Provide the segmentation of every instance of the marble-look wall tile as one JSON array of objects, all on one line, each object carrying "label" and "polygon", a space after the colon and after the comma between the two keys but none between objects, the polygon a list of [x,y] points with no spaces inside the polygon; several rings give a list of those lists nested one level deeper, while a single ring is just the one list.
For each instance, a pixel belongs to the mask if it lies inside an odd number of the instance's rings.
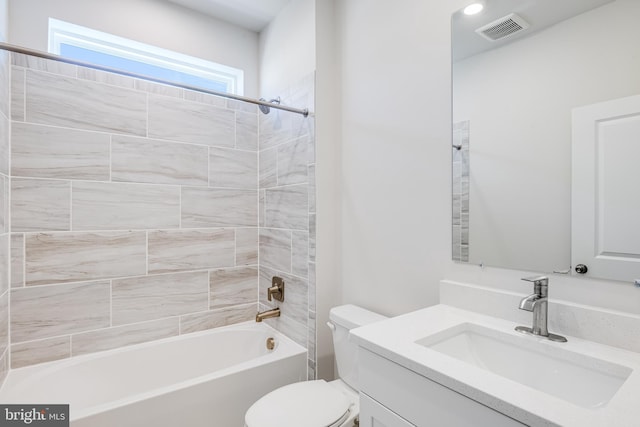
[{"label": "marble-look wall tile", "polygon": [[117,74],[93,69],[85,67],[78,67],[77,74],[79,79],[89,80],[105,84],[127,88],[131,89],[135,88],[135,80],[134,78]]},{"label": "marble-look wall tile", "polygon": [[10,108],[11,106],[11,68],[9,52],[1,49],[0,54],[0,114],[3,114],[6,118],[11,118]]},{"label": "marble-look wall tile", "polygon": [[177,228],[180,223],[180,191],[178,187],[144,184],[73,182],[72,189],[72,209],[73,215],[72,224],[73,230],[103,230],[126,229]]},{"label": "marble-look wall tile", "polygon": [[67,358],[71,356],[70,347],[70,336],[66,336],[50,338],[15,344],[11,346],[11,368],[14,369],[26,366]]},{"label": "marble-look wall tile", "polygon": [[0,174],[9,175],[10,147],[9,141],[10,135],[10,119],[6,117],[2,114],[0,114]]},{"label": "marble-look wall tile", "polygon": [[89,282],[15,289],[11,290],[11,342],[28,341],[75,333],[93,329],[108,327],[110,322],[110,281]]},{"label": "marble-look wall tile", "polygon": [[258,228],[238,228],[236,231],[236,266],[245,265],[257,265],[259,260],[259,232]]},{"label": "marble-look wall tile", "polygon": [[[304,279],[266,267],[260,265],[260,279],[259,302],[272,308],[277,306],[281,308],[282,315],[306,326],[308,315],[308,282]],[[285,282],[285,293],[286,297],[284,302],[272,301],[267,301],[267,290],[272,284],[272,276],[280,276]]]},{"label": "marble-look wall tile", "polygon": [[310,311],[316,311],[316,264],[310,261],[308,265],[309,278],[308,282],[309,290],[308,289],[309,297],[309,307]]},{"label": "marble-look wall tile", "polygon": [[258,281],[258,267],[239,267],[235,268],[218,269],[210,271],[210,298],[209,309],[216,309],[243,304],[253,303],[257,303]]},{"label": "marble-look wall tile", "polygon": [[259,214],[258,223],[259,227],[264,227],[265,225],[266,202],[266,190],[260,190],[259,192],[258,209]]},{"label": "marble-look wall tile", "polygon": [[[9,216],[10,212],[9,199],[10,190],[9,185],[10,181],[9,177],[0,174],[0,233],[5,233],[9,232]],[[9,139],[8,134],[6,136],[7,142]],[[0,144],[3,143],[0,137]]]},{"label": "marble-look wall tile", "polygon": [[207,104],[218,107],[226,108],[226,99],[222,97],[185,89],[183,96],[185,100],[190,101]]},{"label": "marble-look wall tile", "polygon": [[[8,176],[9,172],[10,140],[10,129],[12,97],[16,90],[14,83],[20,84],[20,78],[25,76],[18,71],[18,78],[11,78],[12,70],[10,53],[3,50],[0,54],[0,172],[5,175],[0,175],[0,232],[3,236],[0,236],[0,386],[2,385],[9,371],[9,294],[8,290],[10,285],[9,271],[10,267],[9,228],[9,207],[10,193]],[[6,41],[7,32],[6,25],[0,30],[0,41]],[[6,24],[6,17],[2,17],[5,24]],[[6,12],[6,1],[4,7]],[[16,95],[21,98],[20,94]]]},{"label": "marble-look wall tile", "polygon": [[175,336],[179,335],[179,320],[178,316],[154,321],[144,322],[96,330],[73,335],[72,340],[71,353],[74,356],[117,348]]},{"label": "marble-look wall tile", "polygon": [[278,185],[286,185],[303,183],[307,182],[307,175],[308,153],[311,139],[307,136],[288,143],[283,144],[277,147],[278,169],[278,178],[277,176]]},{"label": "marble-look wall tile", "polygon": [[[287,315],[281,308],[282,313],[280,317],[265,320],[266,323],[282,333],[297,343],[306,348],[308,341],[308,331],[306,321],[301,323]],[[268,310],[270,307],[260,303],[260,311]]]},{"label": "marble-look wall tile", "polygon": [[136,89],[146,92],[158,95],[177,98],[183,98],[183,89],[179,87],[156,83],[139,79],[135,79],[135,85]]},{"label": "marble-look wall tile", "polygon": [[12,63],[13,65],[34,70],[75,78],[77,75],[77,66],[57,61],[16,53],[12,53]]},{"label": "marble-look wall tile", "polygon": [[189,185],[201,185],[206,186],[208,182],[208,167],[207,158],[208,148],[205,146],[139,138],[123,136],[113,136],[111,148],[111,166],[112,180],[145,183]]},{"label": "marble-look wall tile", "polygon": [[17,232],[26,231],[47,231],[70,230],[70,208],[71,184],[67,181],[13,178],[11,182],[11,206],[12,230]]},{"label": "marble-look wall tile", "polygon": [[[0,355],[8,348],[9,344],[9,337],[8,333],[9,327],[8,323],[9,315],[9,292],[5,291],[0,297]],[[257,279],[256,281],[256,290],[257,288]]]},{"label": "marble-look wall tile", "polygon": [[150,231],[148,235],[148,265],[149,273],[158,273],[176,271],[196,270],[231,266],[235,265],[235,234],[233,229],[216,229],[210,230],[204,229],[202,230],[178,230]]},{"label": "marble-look wall tile", "polygon": [[182,227],[189,228],[223,227],[232,226],[257,226],[257,195],[255,190],[217,189],[213,189],[182,187]]},{"label": "marble-look wall tile", "polygon": [[258,111],[258,105],[252,103],[230,99],[226,99],[227,108],[240,112],[251,113],[255,115]]},{"label": "marble-look wall tile", "polygon": [[149,137],[201,144],[212,146],[235,147],[235,112],[205,104],[154,95],[149,95]]},{"label": "marble-look wall tile", "polygon": [[107,134],[22,123],[12,123],[12,142],[11,165],[12,175],[45,178],[95,180],[109,180],[109,150],[110,138]]},{"label": "marble-look wall tile", "polygon": [[144,232],[121,231],[120,232],[84,233],[49,233],[29,234],[25,235],[25,279],[26,285],[35,285],[139,275],[146,273],[146,236]]},{"label": "marble-look wall tile", "polygon": [[257,305],[253,303],[251,304],[243,305],[185,315],[180,317],[180,329],[182,334],[190,333],[230,325],[255,319],[257,311]]},{"label": "marble-look wall tile", "polygon": [[462,148],[453,152],[452,173],[452,258],[457,261],[468,262],[469,243],[468,232],[469,185],[469,121],[462,121],[453,124],[453,144]]},{"label": "marble-look wall tile", "polygon": [[300,232],[294,231],[292,234],[292,274],[303,277],[308,277],[309,248],[309,234],[306,232]]},{"label": "marble-look wall tile", "polygon": [[3,384],[8,374],[9,370],[9,351],[5,351],[5,353],[1,355],[0,356],[0,384]]},{"label": "marble-look wall tile", "polygon": [[258,116],[254,113],[249,113],[238,111],[236,114],[236,148],[246,150],[257,151],[258,147]]},{"label": "marble-look wall tile", "polygon": [[[308,337],[307,346],[309,361],[313,364],[313,368],[315,369],[316,353],[316,313],[310,307],[308,322],[307,321]],[[315,377],[313,376],[309,378],[310,380],[315,379]]]},{"label": "marble-look wall tile", "polygon": [[9,271],[10,257],[10,250],[9,245],[10,235],[7,233],[0,235],[0,296],[4,293],[9,289],[10,285]]},{"label": "marble-look wall tile", "polygon": [[145,136],[147,124],[146,94],[136,91],[90,81],[27,70],[26,81],[26,120],[34,123],[56,125],[80,129],[129,134]]},{"label": "marble-look wall tile", "polygon": [[275,187],[277,183],[278,166],[277,159],[278,157],[277,148],[271,148],[259,152],[259,188],[264,188]]},{"label": "marble-look wall tile", "polygon": [[309,217],[309,260],[314,263],[316,259],[316,214],[310,214]]},{"label": "marble-look wall tile", "polygon": [[179,273],[116,279],[112,281],[112,322],[114,326],[162,318],[207,310],[209,302],[209,287],[207,270],[197,272]]},{"label": "marble-look wall tile", "polygon": [[292,262],[292,254],[291,231],[286,230],[268,229],[260,229],[259,243],[260,259],[261,266],[265,266],[285,272],[291,272]]},{"label": "marble-look wall tile", "polygon": [[24,234],[12,234],[10,239],[11,269],[11,287],[24,287]]},{"label": "marble-look wall tile", "polygon": [[25,69],[18,67],[12,67],[11,72],[11,119],[15,121],[25,121],[25,116]]},{"label": "marble-look wall tile", "polygon": [[209,151],[209,186],[215,187],[251,189],[256,189],[258,164],[258,157],[256,152],[222,148],[211,147]]},{"label": "marble-look wall tile", "polygon": [[315,164],[313,164],[308,166],[308,193],[309,213],[316,213],[316,189],[315,168]]},{"label": "marble-look wall tile", "polygon": [[294,185],[281,188],[271,189],[266,189],[265,226],[267,227],[303,230],[308,230],[308,193],[306,184]]},{"label": "marble-look wall tile", "polygon": [[276,146],[294,139],[292,128],[292,117],[294,114],[279,110],[272,109],[269,115],[259,114],[259,149],[262,150]]}]

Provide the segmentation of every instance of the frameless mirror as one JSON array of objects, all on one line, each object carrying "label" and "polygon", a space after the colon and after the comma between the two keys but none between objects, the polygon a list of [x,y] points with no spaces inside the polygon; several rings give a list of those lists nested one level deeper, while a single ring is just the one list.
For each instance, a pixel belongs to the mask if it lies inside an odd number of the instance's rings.
[{"label": "frameless mirror", "polygon": [[635,182],[640,182],[640,116],[639,99],[633,97],[640,94],[640,2],[632,0],[485,0],[481,12],[471,15],[459,11],[452,16],[453,106],[453,260],[506,268],[546,272],[575,272],[579,265],[587,266],[585,276],[632,281],[640,278],[640,193],[633,188]]}]

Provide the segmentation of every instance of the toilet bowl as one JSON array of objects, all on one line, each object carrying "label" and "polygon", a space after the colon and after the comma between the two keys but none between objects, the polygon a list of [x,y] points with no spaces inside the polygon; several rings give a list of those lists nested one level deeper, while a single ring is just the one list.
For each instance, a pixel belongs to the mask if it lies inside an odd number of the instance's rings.
[{"label": "toilet bowl", "polygon": [[252,405],[245,415],[245,427],[352,427],[359,413],[357,358],[358,346],[348,341],[349,331],[354,328],[386,319],[386,317],[353,305],[343,305],[331,309],[329,326],[332,331],[339,379],[329,382],[322,380],[300,382],[281,387],[265,395]]}]

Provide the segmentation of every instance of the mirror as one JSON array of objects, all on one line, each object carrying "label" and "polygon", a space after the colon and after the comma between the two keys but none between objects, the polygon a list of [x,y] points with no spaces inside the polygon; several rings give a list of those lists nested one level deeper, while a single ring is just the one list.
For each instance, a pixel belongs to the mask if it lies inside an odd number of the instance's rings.
[{"label": "mirror", "polygon": [[[453,130],[452,146],[453,196],[453,260],[513,269],[576,274],[578,264],[589,266],[584,276],[631,281],[640,278],[640,206],[640,198],[631,183],[640,181],[637,165],[640,158],[640,113],[632,108],[619,113],[615,106],[599,118],[589,112],[610,102],[619,104],[640,92],[640,24],[640,2],[633,0],[485,0],[482,11],[474,15],[457,12],[452,16]],[[597,266],[604,260],[615,260],[614,265],[603,269]],[[592,175],[571,177],[586,167]],[[587,201],[578,200],[580,195],[587,196]],[[593,120],[585,123],[584,114]],[[596,142],[584,145],[589,138]]]}]

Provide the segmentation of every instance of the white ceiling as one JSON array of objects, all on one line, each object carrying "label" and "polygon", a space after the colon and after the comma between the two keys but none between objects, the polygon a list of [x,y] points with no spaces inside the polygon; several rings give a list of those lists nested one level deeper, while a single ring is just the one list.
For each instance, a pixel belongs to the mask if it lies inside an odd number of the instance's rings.
[{"label": "white ceiling", "polygon": [[167,0],[169,1],[219,19],[250,30],[257,32],[261,31],[281,10],[291,0]]},{"label": "white ceiling", "polygon": [[[484,10],[477,15],[467,16],[459,12],[455,13],[452,18],[452,30],[453,58],[454,62],[471,56],[484,51],[490,50],[524,37],[560,22],[615,0],[486,0]],[[528,29],[505,39],[492,42],[487,40],[475,33],[476,29],[505,16],[511,13],[516,13],[531,25]]]}]

